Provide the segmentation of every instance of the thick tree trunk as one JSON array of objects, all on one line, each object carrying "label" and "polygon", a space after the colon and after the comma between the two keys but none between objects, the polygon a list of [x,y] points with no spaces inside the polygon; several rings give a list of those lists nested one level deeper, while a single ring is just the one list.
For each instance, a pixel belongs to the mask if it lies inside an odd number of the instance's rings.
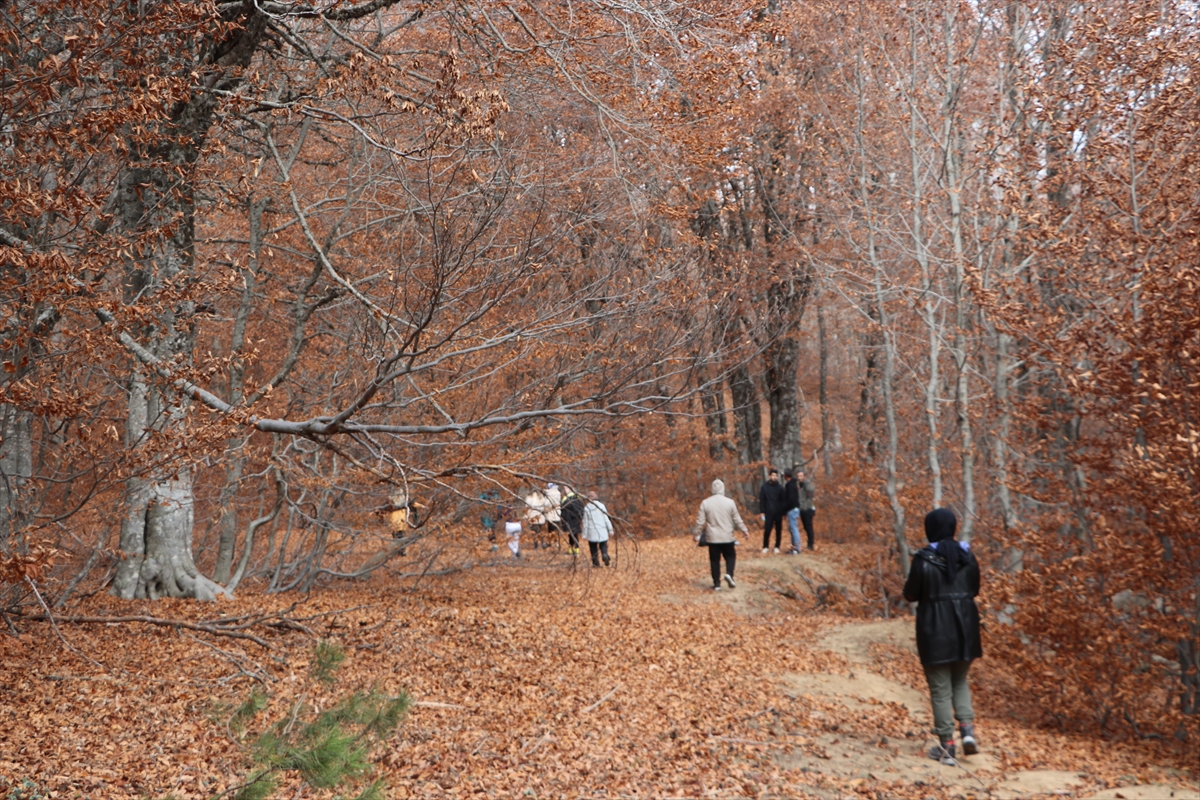
[{"label": "thick tree trunk", "polygon": [[[112,587],[113,594],[128,599],[145,595],[144,586],[139,596],[140,571],[145,554],[145,539],[146,513],[149,500],[147,482],[143,476],[135,472],[126,479],[125,513],[122,519],[119,546],[123,559],[118,565]],[[149,401],[149,390],[140,364],[135,364],[130,378],[125,437],[125,448],[131,451],[139,447],[148,427]]]},{"label": "thick tree trunk", "polygon": [[209,601],[226,592],[222,587],[200,574],[192,558],[192,536],[194,520],[193,474],[191,468],[179,469],[175,478],[157,480],[152,484],[150,499],[145,518],[146,552],[140,570],[137,596],[145,596],[152,600],[161,597],[186,597]]},{"label": "thick tree trunk", "polygon": [[[150,147],[139,141],[130,141],[130,161],[117,191],[116,214],[121,228],[141,241],[132,251],[126,289],[126,303],[153,306],[158,291],[190,272],[194,262],[195,170],[217,106],[217,93],[200,89],[173,108],[170,121],[162,126],[159,142]],[[225,590],[198,573],[192,557],[192,533],[194,518],[193,473],[189,464],[154,462],[146,465],[147,478],[131,477],[127,484],[127,510],[122,523],[121,548],[126,557],[113,584],[113,593],[123,598],[172,596],[211,600]],[[249,6],[239,26],[224,30],[206,42],[197,69],[205,73],[207,86],[228,90],[241,80],[240,70],[248,66],[266,30],[267,17],[260,11]],[[169,442],[186,440],[186,401],[172,390],[145,382],[136,368],[131,384],[127,438],[135,455],[148,427]],[[192,358],[194,300],[171,300],[155,310],[153,323],[144,332],[152,352],[166,363],[188,363]]]},{"label": "thick tree trunk", "polygon": [[774,342],[764,355],[766,362],[766,387],[770,412],[769,455],[771,465],[782,471],[801,465],[804,461],[802,452],[800,402],[797,387],[797,369],[801,343],[793,335]]}]

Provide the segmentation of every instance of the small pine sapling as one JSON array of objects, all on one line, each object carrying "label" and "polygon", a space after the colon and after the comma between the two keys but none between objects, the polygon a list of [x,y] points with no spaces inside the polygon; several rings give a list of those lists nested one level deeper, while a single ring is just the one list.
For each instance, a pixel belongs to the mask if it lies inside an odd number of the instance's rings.
[{"label": "small pine sapling", "polygon": [[[275,794],[281,774],[293,772],[314,789],[332,789],[369,780],[373,767],[370,757],[373,750],[391,736],[402,722],[410,706],[408,695],[390,696],[373,687],[349,693],[325,711],[314,711],[302,696],[288,706],[285,713],[252,741],[248,751],[254,770],[246,781],[213,799],[229,796],[237,800],[266,800]],[[309,673],[310,682],[328,690],[336,683],[338,670],[345,659],[345,652],[334,643],[322,641],[315,647]],[[269,697],[257,688],[233,713],[228,723],[229,731],[241,734],[249,723],[268,706]],[[386,787],[382,779],[373,779],[353,797],[343,795],[344,800],[383,800]]]}]

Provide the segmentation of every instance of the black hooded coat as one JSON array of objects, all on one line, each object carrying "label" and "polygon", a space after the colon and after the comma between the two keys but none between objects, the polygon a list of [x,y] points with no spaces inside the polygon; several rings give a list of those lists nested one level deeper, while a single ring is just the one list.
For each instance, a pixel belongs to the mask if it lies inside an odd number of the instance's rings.
[{"label": "black hooded coat", "polygon": [[[905,600],[918,603],[916,630],[918,652],[923,665],[934,665],[973,660],[982,657],[979,613],[974,599],[978,594],[980,586],[980,568],[974,556],[953,539],[955,520],[953,514],[943,508],[927,516],[926,529],[931,541],[940,543],[923,548],[914,555],[909,575],[903,590]],[[953,548],[952,564],[938,548]]]}]

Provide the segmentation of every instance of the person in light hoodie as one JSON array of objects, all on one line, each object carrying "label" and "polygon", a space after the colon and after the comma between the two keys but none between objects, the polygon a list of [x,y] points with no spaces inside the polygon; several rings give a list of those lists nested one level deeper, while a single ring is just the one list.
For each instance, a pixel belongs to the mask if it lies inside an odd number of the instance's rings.
[{"label": "person in light hoodie", "polygon": [[589,491],[588,496],[588,502],[584,509],[583,516],[583,536],[588,542],[593,567],[600,567],[599,557],[602,556],[604,565],[609,566],[611,562],[608,552],[608,541],[614,532],[606,507],[599,499],[596,491]]},{"label": "person in light hoodie", "polygon": [[724,495],[725,487],[723,480],[717,479],[711,483],[711,496],[701,502],[694,527],[695,538],[709,548],[710,565],[714,591],[721,591],[721,557],[725,558],[726,570],[725,579],[731,589],[736,587],[734,576],[736,561],[736,548],[735,530],[741,532],[745,541],[749,540],[748,530],[737,508],[735,501]]}]

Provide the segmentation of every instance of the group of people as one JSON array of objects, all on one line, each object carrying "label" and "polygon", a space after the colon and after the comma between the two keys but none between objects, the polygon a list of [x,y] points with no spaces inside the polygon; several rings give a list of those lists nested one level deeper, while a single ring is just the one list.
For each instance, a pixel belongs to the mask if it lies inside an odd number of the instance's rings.
[{"label": "group of people", "polygon": [[794,476],[791,470],[784,471],[784,483],[780,483],[778,470],[770,469],[768,481],[760,488],[759,497],[760,517],[764,524],[762,553],[769,553],[771,530],[775,532],[774,553],[780,553],[782,522],[786,517],[791,537],[790,555],[802,552],[798,525],[802,523],[806,534],[808,551],[814,550],[815,485],[807,477],[804,470],[797,470]]},{"label": "group of people", "polygon": [[[967,542],[956,541],[957,518],[952,510],[939,507],[925,516],[924,525],[928,546],[915,552],[903,591],[904,600],[916,604],[916,643],[929,688],[937,742],[927,755],[946,765],[956,764],[955,719],[959,724],[959,735],[964,755],[979,753],[971,695],[967,678],[972,661],[982,657],[980,616],[975,601],[981,582],[979,565]],[[695,524],[696,540],[708,547],[713,590],[721,592],[721,560],[725,561],[724,581],[735,589],[736,531],[749,541],[749,533],[733,499],[725,496],[725,484],[719,479],[711,483],[711,495],[700,504]],[[790,516],[794,505],[802,519],[806,505],[794,502],[788,486],[795,485],[807,500],[808,519],[804,522],[810,550],[813,546],[812,517],[814,491],[802,471],[781,488],[775,470],[758,496],[764,524],[764,553],[768,552],[768,536],[774,523],[778,553],[780,511]],[[796,526],[792,523],[793,552],[799,550],[799,538]]]},{"label": "group of people", "polygon": [[495,490],[486,491],[479,496],[485,507],[480,521],[489,541],[495,543],[497,522],[503,522],[505,538],[514,559],[522,558],[521,537],[525,524],[534,535],[534,549],[549,548],[559,532],[567,532],[569,554],[577,557],[580,553],[580,540],[587,541],[593,567],[611,565],[608,544],[614,533],[608,510],[595,491],[590,491],[585,498],[570,487],[561,487],[550,481],[543,490],[536,489],[525,495],[518,506],[502,502],[500,493]]},{"label": "group of people", "polygon": [[[768,479],[760,488],[758,499],[763,530],[763,554],[771,553],[770,536],[773,529],[775,534],[774,554],[780,552],[783,519],[788,519],[791,542],[790,554],[799,554],[801,550],[799,526],[802,522],[806,534],[808,551],[814,550],[815,487],[803,469],[784,471],[784,482],[780,483],[778,469],[770,468]],[[694,529],[698,542],[708,546],[714,591],[721,591],[721,559],[726,560],[725,580],[731,588],[735,587],[736,545],[735,531],[740,531],[749,542],[748,530],[733,500],[724,495],[724,482],[718,479],[712,483],[710,497],[701,503]]]}]

